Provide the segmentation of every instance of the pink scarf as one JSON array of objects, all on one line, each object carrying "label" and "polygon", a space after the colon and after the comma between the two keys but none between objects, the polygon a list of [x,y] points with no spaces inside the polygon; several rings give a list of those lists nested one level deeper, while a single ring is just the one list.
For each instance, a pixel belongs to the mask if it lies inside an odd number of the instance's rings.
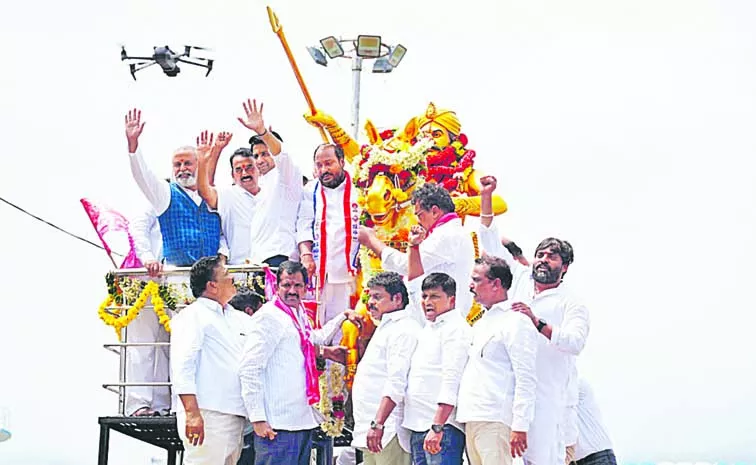
[{"label": "pink scarf", "polygon": [[454,212],[450,212],[443,215],[433,224],[427,232],[428,236],[438,227],[460,217]]},{"label": "pink scarf", "polygon": [[304,310],[300,305],[300,310],[304,318],[304,327],[301,325],[299,320],[290,307],[285,304],[281,301],[280,297],[276,296],[275,305],[291,318],[300,336],[301,347],[305,361],[306,385],[306,392],[309,406],[320,402],[319,381],[316,369],[316,360],[315,347],[311,340],[311,328]]}]

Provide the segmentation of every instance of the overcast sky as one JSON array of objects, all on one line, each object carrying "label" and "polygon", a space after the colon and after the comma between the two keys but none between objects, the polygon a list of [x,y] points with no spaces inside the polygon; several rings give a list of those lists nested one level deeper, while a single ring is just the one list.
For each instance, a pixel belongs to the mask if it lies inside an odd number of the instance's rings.
[{"label": "overcast sky", "polygon": [[[382,1],[332,0],[326,3],[280,0],[274,3],[316,104],[349,128],[351,93],[350,64],[346,59],[323,68],[311,61],[304,47],[327,35],[380,34],[409,48],[402,65],[389,75],[362,73],[362,123],[370,117],[377,126],[402,126],[410,116],[422,114],[429,101],[457,110],[481,170],[496,175],[510,209],[499,226],[528,252],[547,234],[570,239],[577,254],[566,280],[588,303],[592,317],[591,336],[579,363],[582,375],[592,382],[620,461],[756,461],[753,431],[756,353],[753,349],[754,305],[748,289],[754,282],[754,127],[756,123],[756,3],[749,1],[660,0]],[[2,42],[0,195],[61,226],[97,240],[77,199],[84,196],[131,213],[143,200],[128,170],[122,115],[131,107],[139,105],[147,122],[140,146],[153,169],[168,176],[171,149],[190,143],[201,129],[234,131],[233,146],[245,145],[249,135],[236,121],[244,97],[264,99],[266,116],[306,172],[319,134],[300,117],[307,109],[277,38],[271,33],[262,1],[113,1],[17,2],[0,16]],[[9,408],[13,439],[0,445],[0,464],[95,464],[98,438],[97,417],[115,413],[118,399],[99,385],[117,380],[118,359],[101,347],[115,335],[97,319],[97,307],[106,294],[103,277],[110,264],[103,252],[67,237],[0,203],[3,298],[0,315],[0,405]],[[119,59],[120,43],[133,55],[151,51],[153,45],[198,45],[214,47],[215,69],[208,79],[201,70],[185,66],[177,78],[166,78],[156,66],[140,73],[135,83]],[[110,465],[142,465],[163,452],[114,433]],[[224,163],[219,170],[219,183],[230,179]]]}]

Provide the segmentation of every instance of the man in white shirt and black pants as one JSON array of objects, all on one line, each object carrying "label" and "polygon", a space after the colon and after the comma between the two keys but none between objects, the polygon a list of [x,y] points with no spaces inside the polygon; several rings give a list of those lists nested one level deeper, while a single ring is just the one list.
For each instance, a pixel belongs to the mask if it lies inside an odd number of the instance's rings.
[{"label": "man in white shirt and black pants", "polygon": [[472,336],[472,329],[460,312],[455,309],[456,284],[453,278],[444,273],[431,273],[426,276],[421,285],[421,302],[428,322],[420,333],[417,346],[411,360],[406,396],[403,426],[411,431],[411,453],[415,465],[461,465],[465,446],[464,426],[455,420],[455,413],[461,376],[467,362]]},{"label": "man in white shirt and black pants", "polygon": [[240,454],[246,414],[242,397],[238,371],[244,339],[250,328],[251,317],[226,305],[236,292],[232,277],[225,268],[223,258],[218,256],[200,258],[191,269],[190,282],[192,293],[198,299],[177,314],[172,320],[171,357],[170,361],[173,386],[174,406],[176,412],[178,433],[184,444],[184,464],[189,465],[235,465]]},{"label": "man in white shirt and black pants", "polygon": [[[347,318],[356,321],[356,314],[351,311],[344,311],[319,330],[312,330],[302,302],[306,292],[307,272],[304,266],[298,262],[283,261],[277,269],[277,294],[275,299],[266,304],[252,316],[252,328],[244,348],[239,372],[244,402],[248,416],[254,427],[255,465],[291,464],[309,465],[312,445],[312,434],[319,423],[313,408],[320,400],[318,377],[316,369],[316,346],[329,341]],[[346,353],[345,347],[321,347],[320,351],[325,358],[343,363]]]},{"label": "man in white shirt and black pants", "polygon": [[459,391],[457,420],[466,424],[466,442],[468,457],[471,465],[511,465],[513,458],[522,456],[528,448],[529,430],[535,414],[536,392],[536,372],[537,332],[528,318],[521,314],[513,311],[508,292],[512,282],[512,274],[504,259],[486,256],[477,260],[473,270],[470,288],[475,298],[485,309],[485,314],[473,325],[473,342],[470,349],[468,362],[463,372]]}]

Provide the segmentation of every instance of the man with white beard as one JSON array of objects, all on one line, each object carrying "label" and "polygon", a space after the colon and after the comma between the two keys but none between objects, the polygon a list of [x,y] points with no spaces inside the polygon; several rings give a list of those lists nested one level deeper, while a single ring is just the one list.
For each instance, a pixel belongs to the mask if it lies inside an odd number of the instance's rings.
[{"label": "man with white beard", "polygon": [[[150,170],[144,160],[138,147],[139,138],[143,130],[145,123],[141,121],[141,110],[133,109],[125,116],[125,131],[128,144],[130,167],[135,180],[147,199],[154,209],[159,222],[163,240],[163,255],[167,264],[177,266],[190,266],[203,256],[215,256],[219,250],[221,230],[219,215],[210,211],[197,192],[197,153],[194,147],[181,147],[174,152],[172,159],[173,170],[171,183],[167,183]],[[158,262],[150,262],[144,264],[151,274],[161,267]]]}]

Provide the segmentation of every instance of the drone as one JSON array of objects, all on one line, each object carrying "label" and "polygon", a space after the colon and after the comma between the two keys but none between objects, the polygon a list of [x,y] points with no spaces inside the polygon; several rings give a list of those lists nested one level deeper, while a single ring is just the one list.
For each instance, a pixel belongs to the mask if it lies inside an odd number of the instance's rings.
[{"label": "drone", "polygon": [[206,68],[207,72],[205,76],[209,75],[213,67],[213,60],[204,58],[194,57],[190,57],[190,53],[192,49],[201,50],[210,50],[206,48],[193,46],[184,46],[184,53],[180,54],[173,52],[168,45],[160,47],[153,47],[154,52],[151,57],[129,57],[123,45],[121,48],[121,60],[142,60],[138,63],[129,63],[131,76],[136,80],[136,72],[158,63],[166,75],[170,77],[176,77],[180,71],[178,64],[180,62]]}]

